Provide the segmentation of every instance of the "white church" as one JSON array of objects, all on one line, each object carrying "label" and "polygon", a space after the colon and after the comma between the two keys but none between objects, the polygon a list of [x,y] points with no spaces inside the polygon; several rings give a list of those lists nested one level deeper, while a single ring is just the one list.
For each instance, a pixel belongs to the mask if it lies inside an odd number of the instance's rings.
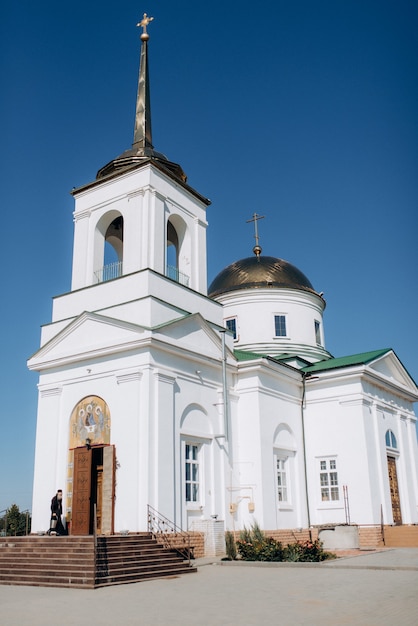
[{"label": "white church", "polygon": [[418,524],[418,453],[414,404],[418,399],[418,388],[391,348],[334,358],[325,348],[323,316],[326,302],[302,272],[286,260],[265,256],[257,244],[253,255],[230,264],[207,287],[206,212],[209,201],[189,185],[182,167],[155,150],[152,144],[148,67],[148,18],[144,14],[133,147],[100,169],[95,180],[74,191],[74,241],[71,290],[53,299],[52,321],[42,327],[40,348],[28,361],[29,370],[40,372],[32,516],[32,533],[49,528],[49,502],[58,488],[63,488],[65,516],[72,535],[92,534],[94,522],[100,534],[146,531],[148,504],[184,530],[195,529],[204,520],[222,520],[224,529],[239,529],[257,522],[265,530],[307,528],[327,524]]}]

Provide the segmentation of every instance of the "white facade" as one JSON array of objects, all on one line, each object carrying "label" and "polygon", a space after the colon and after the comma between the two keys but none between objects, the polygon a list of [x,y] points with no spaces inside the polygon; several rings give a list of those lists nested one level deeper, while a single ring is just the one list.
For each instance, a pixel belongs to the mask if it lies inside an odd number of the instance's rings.
[{"label": "white facade", "polygon": [[379,524],[383,515],[384,523],[418,523],[418,456],[413,403],[418,400],[418,389],[391,349],[334,360],[325,348],[323,321],[324,299],[310,287],[289,284],[255,288],[243,284],[210,299],[207,295],[206,260],[206,208],[209,202],[151,157],[75,191],[73,271],[71,292],[54,298],[51,323],[43,327],[40,350],[28,360],[29,369],[40,372],[32,518],[33,533],[49,528],[49,501],[58,488],[63,488],[67,519],[76,534],[91,533],[95,503],[101,532],[146,531],[148,504],[184,529],[203,527],[205,520],[223,520],[227,529],[238,529],[257,521],[263,529],[298,528],[331,523]]}]

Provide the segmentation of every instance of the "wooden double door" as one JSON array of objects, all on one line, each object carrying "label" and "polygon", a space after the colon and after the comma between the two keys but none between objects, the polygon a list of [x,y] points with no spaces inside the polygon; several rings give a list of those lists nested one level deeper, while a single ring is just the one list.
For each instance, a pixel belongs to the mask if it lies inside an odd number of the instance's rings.
[{"label": "wooden double door", "polygon": [[402,525],[402,520],[401,509],[399,492],[397,475],[396,464],[396,458],[388,456],[387,459],[390,491],[392,508],[393,523],[397,525]]},{"label": "wooden double door", "polygon": [[74,461],[72,507],[71,530],[71,535],[86,535],[93,534],[95,521],[98,534],[113,534],[114,530],[115,469],[115,447],[110,445],[101,445],[90,448],[82,447],[74,449]]}]

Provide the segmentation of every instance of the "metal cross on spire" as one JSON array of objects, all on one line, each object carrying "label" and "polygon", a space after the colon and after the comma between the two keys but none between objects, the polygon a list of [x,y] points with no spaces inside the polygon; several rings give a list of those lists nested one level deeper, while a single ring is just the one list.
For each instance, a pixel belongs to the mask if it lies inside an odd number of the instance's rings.
[{"label": "metal cross on spire", "polygon": [[148,26],[150,22],[154,20],[154,17],[150,17],[145,13],[143,14],[143,18],[137,25],[137,27],[142,27],[143,31],[141,35],[141,40],[148,40],[149,36],[147,32],[147,26]]},{"label": "metal cross on spire", "polygon": [[265,218],[265,216],[261,216],[255,212],[252,218],[251,219],[246,221],[248,223],[254,222],[254,228],[255,232],[254,236],[256,243],[253,249],[254,254],[258,257],[259,257],[262,251],[262,249],[259,244],[258,223],[259,220]]}]

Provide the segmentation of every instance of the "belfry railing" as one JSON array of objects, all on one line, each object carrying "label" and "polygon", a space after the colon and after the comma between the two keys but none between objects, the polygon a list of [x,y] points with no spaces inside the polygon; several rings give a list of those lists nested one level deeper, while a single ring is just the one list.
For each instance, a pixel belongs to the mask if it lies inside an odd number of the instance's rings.
[{"label": "belfry railing", "polygon": [[166,268],[166,276],[172,280],[173,280],[187,287],[189,284],[190,277],[182,272],[176,267],[171,265],[167,265]]},{"label": "belfry railing", "polygon": [[191,535],[177,526],[176,524],[161,514],[148,504],[148,530],[156,541],[168,549],[175,550],[188,561],[189,565],[191,560]]},{"label": "belfry railing", "polygon": [[122,261],[118,261],[104,266],[98,270],[94,272],[95,278],[98,283],[105,282],[113,279],[118,278],[123,275],[122,274],[123,265]]}]

